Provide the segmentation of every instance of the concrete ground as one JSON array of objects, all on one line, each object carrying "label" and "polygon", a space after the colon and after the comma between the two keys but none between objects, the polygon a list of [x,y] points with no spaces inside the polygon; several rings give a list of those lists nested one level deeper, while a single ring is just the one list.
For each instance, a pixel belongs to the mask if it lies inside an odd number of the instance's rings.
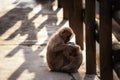
[{"label": "concrete ground", "polygon": [[[68,21],[64,20],[63,19],[62,8],[60,9],[57,8],[57,1],[51,0],[3,0],[0,3],[0,80],[98,80],[98,78],[94,75],[85,75],[85,61],[83,61],[83,63],[79,69],[79,72],[70,74],[57,72],[50,72],[47,65],[46,60],[46,45],[48,41],[52,34],[53,34],[60,28],[65,26],[69,26]],[[84,52],[83,50],[83,54],[85,54]]]}]

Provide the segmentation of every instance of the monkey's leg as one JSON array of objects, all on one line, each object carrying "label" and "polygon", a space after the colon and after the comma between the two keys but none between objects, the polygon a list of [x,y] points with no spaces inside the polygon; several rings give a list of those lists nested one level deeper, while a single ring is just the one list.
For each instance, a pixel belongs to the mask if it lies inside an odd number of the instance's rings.
[{"label": "monkey's leg", "polygon": [[81,53],[77,53],[77,56],[73,57],[72,55],[70,58],[70,63],[62,67],[62,70],[66,72],[77,72],[77,71],[82,63],[83,58]]}]

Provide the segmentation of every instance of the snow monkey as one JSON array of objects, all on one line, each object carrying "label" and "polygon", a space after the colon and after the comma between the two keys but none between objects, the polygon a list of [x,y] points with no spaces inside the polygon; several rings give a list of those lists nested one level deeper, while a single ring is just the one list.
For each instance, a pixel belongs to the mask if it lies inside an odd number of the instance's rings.
[{"label": "snow monkey", "polygon": [[53,71],[63,72],[72,73],[77,72],[77,71],[82,63],[82,58],[83,60],[82,53],[80,48],[81,47],[76,44],[72,42],[69,42],[71,38],[74,33],[72,29],[69,27],[65,27],[61,29],[52,36],[47,45],[47,60],[48,66],[52,72]]}]

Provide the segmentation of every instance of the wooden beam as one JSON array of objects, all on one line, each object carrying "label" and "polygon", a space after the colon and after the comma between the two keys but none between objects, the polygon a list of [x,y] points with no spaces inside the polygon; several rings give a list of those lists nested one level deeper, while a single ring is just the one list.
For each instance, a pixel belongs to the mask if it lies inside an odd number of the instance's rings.
[{"label": "wooden beam", "polygon": [[86,31],[86,73],[89,74],[96,74],[96,50],[95,35],[95,25],[94,27],[95,23],[95,0],[86,0],[86,6],[85,15],[86,19],[85,17]]},{"label": "wooden beam", "polygon": [[61,5],[63,5],[62,1],[63,3],[63,0],[58,0],[58,8],[62,8],[63,6]]},{"label": "wooden beam", "polygon": [[58,0],[58,8],[63,8],[63,19],[64,19],[68,20],[69,18],[69,7],[70,1],[68,0]]},{"label": "wooden beam", "polygon": [[100,70],[101,80],[113,80],[113,74],[112,70],[113,72],[112,67],[113,69],[112,64],[112,17],[111,12],[112,14],[111,10],[112,8],[111,4],[111,0],[100,0],[100,37],[99,35],[100,39]]},{"label": "wooden beam", "polygon": [[68,0],[62,0],[63,6],[62,4],[63,8],[63,19],[64,19],[68,20],[69,18],[69,7],[70,1]]},{"label": "wooden beam", "polygon": [[72,28],[75,33],[76,43],[81,46],[82,51],[84,47],[84,45],[83,40],[84,42],[83,37],[83,11],[82,4],[82,0],[69,0],[70,4],[69,5],[69,24],[71,28]]}]

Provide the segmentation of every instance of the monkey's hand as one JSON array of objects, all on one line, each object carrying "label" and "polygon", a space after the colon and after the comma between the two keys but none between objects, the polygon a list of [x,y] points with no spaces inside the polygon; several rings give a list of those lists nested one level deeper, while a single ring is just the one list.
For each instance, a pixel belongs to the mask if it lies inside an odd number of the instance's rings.
[{"label": "monkey's hand", "polygon": [[69,49],[73,52],[78,49],[80,49],[80,46],[76,44],[72,43],[74,44],[68,44]]}]

